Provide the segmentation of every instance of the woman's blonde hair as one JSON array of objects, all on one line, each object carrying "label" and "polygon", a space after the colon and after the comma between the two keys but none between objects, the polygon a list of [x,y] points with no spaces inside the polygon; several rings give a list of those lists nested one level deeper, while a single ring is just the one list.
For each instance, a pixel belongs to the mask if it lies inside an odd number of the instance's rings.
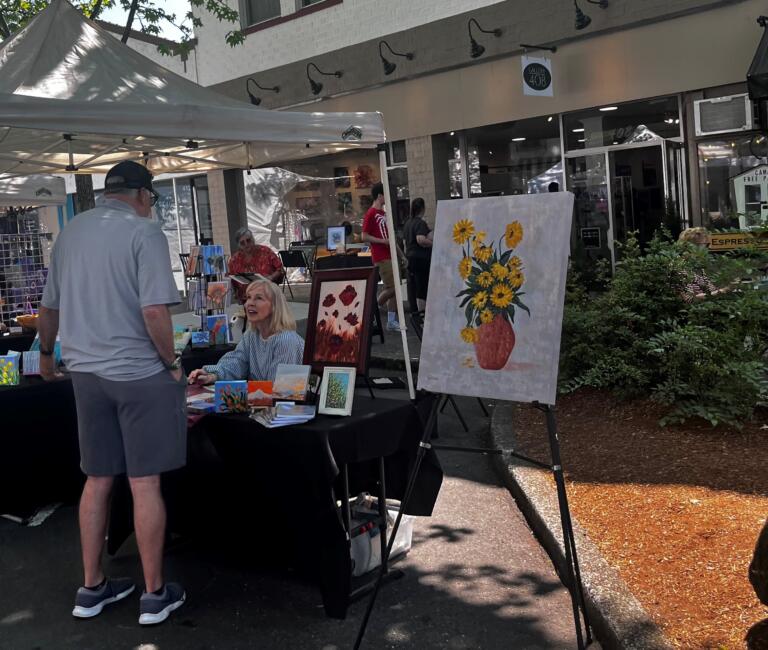
[{"label": "woman's blonde hair", "polygon": [[[272,313],[269,319],[268,326],[268,332],[269,336],[285,331],[296,331],[296,322],[288,306],[284,296],[277,285],[267,278],[257,274],[254,281],[249,284],[246,289],[246,296],[254,288],[258,286],[263,286],[270,299],[272,307]],[[252,325],[250,329],[255,329]]]}]

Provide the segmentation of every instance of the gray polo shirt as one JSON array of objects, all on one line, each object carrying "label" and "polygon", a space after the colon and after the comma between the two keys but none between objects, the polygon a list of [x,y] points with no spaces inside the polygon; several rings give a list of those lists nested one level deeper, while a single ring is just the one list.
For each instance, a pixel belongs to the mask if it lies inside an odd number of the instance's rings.
[{"label": "gray polo shirt", "polygon": [[108,198],[100,201],[96,208],[77,215],[59,234],[53,249],[42,305],[59,311],[59,327],[63,361],[70,371],[92,373],[110,380],[125,381],[141,379],[159,373],[164,367],[146,329],[141,309],[146,306],[181,302],[172,273],[167,241],[158,224],[137,215],[131,206],[121,200]]}]

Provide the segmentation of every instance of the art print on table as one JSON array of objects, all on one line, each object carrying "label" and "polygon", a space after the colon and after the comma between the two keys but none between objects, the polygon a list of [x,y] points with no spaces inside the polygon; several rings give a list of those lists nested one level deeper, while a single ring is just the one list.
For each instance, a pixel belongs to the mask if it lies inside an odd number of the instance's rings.
[{"label": "art print on table", "polygon": [[249,411],[248,400],[248,382],[245,380],[233,380],[231,381],[215,381],[214,392],[215,413],[246,413]]},{"label": "art print on table", "polygon": [[7,355],[0,355],[0,385],[19,385],[19,362],[21,358],[21,353],[16,351],[8,351]]},{"label": "art print on table", "polygon": [[206,323],[209,334],[211,345],[226,345],[229,341],[229,337],[228,316],[225,314],[207,316]]},{"label": "art print on table", "polygon": [[210,332],[206,331],[196,331],[192,332],[191,339],[191,346],[193,349],[206,348],[210,346]]},{"label": "art print on table", "polygon": [[274,399],[280,399],[298,401],[304,401],[307,396],[311,368],[309,365],[291,364],[281,364],[277,366],[275,379],[272,388],[272,394]]},{"label": "art print on table", "polygon": [[346,368],[326,366],[323,372],[318,413],[332,415],[343,415],[347,416],[351,414],[354,394],[356,372],[356,368]]},{"label": "art print on table", "polygon": [[375,268],[363,268],[317,271],[313,276],[303,361],[317,371],[327,365],[356,367],[359,373],[366,375],[370,350],[370,326],[375,298],[377,275]]},{"label": "art print on table", "polygon": [[432,259],[442,260],[431,271],[420,363],[418,388],[435,392],[528,402],[555,403],[563,306],[573,203],[573,195],[567,192],[438,202]]}]

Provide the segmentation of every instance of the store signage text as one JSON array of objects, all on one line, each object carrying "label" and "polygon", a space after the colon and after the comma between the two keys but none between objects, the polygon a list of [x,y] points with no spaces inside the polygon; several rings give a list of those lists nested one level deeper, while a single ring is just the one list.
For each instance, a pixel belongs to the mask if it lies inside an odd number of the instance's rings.
[{"label": "store signage text", "polygon": [[522,68],[523,89],[524,95],[537,96],[553,96],[553,84],[551,60],[547,58],[540,58],[524,56],[521,58]]}]

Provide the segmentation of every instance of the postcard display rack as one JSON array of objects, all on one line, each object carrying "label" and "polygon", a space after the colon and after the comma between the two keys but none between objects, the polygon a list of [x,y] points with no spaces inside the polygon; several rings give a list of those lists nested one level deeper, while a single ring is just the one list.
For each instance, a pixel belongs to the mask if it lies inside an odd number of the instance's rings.
[{"label": "postcard display rack", "polygon": [[224,344],[230,341],[228,322],[226,311],[231,303],[231,289],[229,280],[226,276],[228,266],[222,245],[207,245],[205,246],[191,246],[189,255],[186,261],[185,276],[187,282],[189,307],[200,319],[200,330],[209,334],[209,345]]},{"label": "postcard display rack", "polygon": [[44,233],[28,233],[24,234],[0,234],[0,321],[7,322],[19,315],[37,313],[45,284],[47,271],[46,262],[50,246],[48,235]]}]

